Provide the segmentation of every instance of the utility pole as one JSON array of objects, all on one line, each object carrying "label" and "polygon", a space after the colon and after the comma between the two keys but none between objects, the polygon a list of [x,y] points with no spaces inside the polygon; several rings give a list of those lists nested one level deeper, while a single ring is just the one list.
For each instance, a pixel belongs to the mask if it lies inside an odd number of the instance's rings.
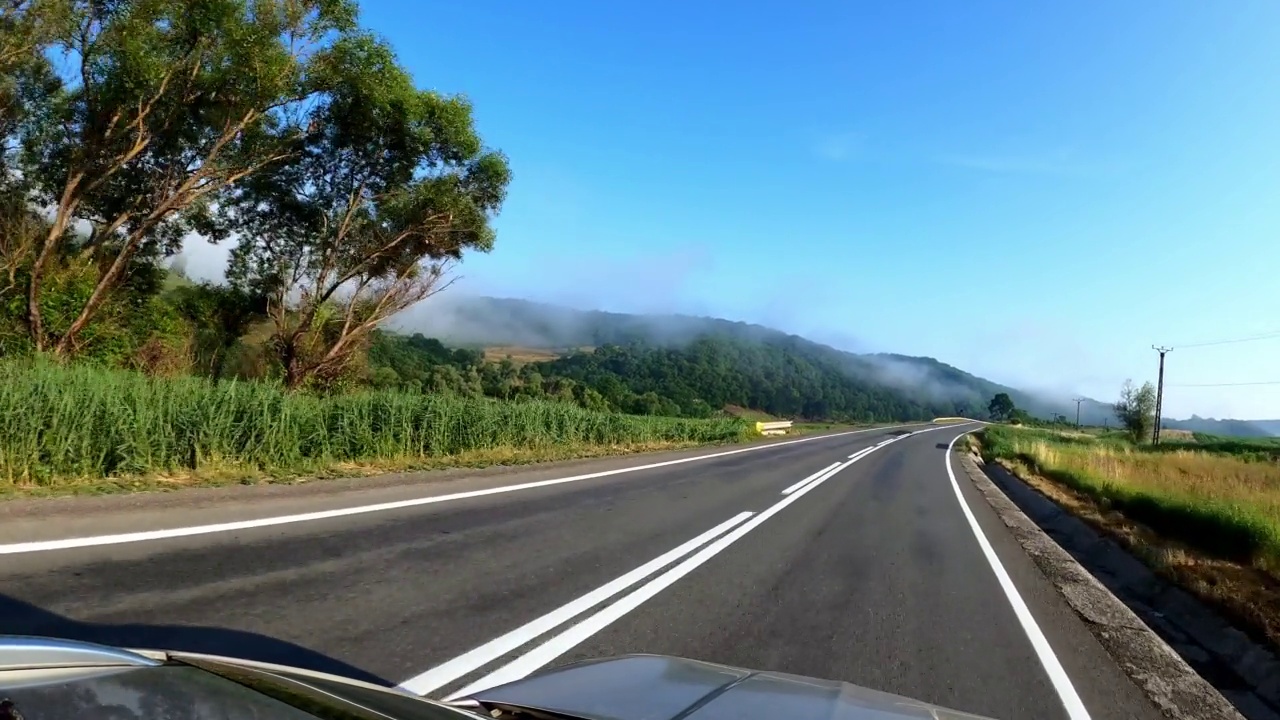
[{"label": "utility pole", "polygon": [[1086,398],[1076,398],[1072,400],[1077,404],[1076,422],[1075,424],[1077,429],[1081,428],[1080,427],[1080,412],[1081,404]]},{"label": "utility pole", "polygon": [[1161,347],[1153,345],[1152,349],[1156,350],[1159,354],[1159,364],[1158,383],[1154,422],[1152,443],[1158,445],[1159,441],[1161,424],[1164,366],[1166,353],[1172,350],[1172,347]]}]

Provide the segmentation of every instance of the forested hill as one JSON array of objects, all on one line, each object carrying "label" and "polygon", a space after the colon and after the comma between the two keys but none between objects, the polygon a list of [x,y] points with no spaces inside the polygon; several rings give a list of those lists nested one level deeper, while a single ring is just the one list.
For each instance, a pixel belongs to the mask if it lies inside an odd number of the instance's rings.
[{"label": "forested hill", "polygon": [[[401,332],[420,332],[454,346],[475,348],[501,346],[553,349],[572,354],[550,363],[538,363],[539,378],[561,377],[594,389],[620,409],[634,411],[661,406],[666,413],[678,407],[682,414],[696,414],[728,405],[739,405],[781,416],[848,419],[911,419],[940,414],[983,415],[987,401],[998,392],[1008,392],[1018,406],[1043,417],[1068,412],[1067,402],[1054,403],[978,377],[931,358],[884,354],[853,354],[766,327],[721,319],[684,316],[653,316],[577,310],[520,300],[458,296],[423,303],[398,323]],[[595,348],[596,352],[571,352],[577,348]]]}]

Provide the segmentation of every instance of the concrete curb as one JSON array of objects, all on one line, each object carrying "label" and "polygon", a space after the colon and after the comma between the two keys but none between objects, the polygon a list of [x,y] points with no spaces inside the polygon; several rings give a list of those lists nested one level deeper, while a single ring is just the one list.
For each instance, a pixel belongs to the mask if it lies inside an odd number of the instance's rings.
[{"label": "concrete curb", "polygon": [[[987,466],[995,475],[1003,474],[1002,485],[1019,494],[1020,503],[1015,504],[982,469],[980,458],[970,453],[961,453],[961,467],[1020,545],[1088,627],[1098,641],[1130,678],[1165,716],[1175,720],[1245,720],[1240,711],[1197,672],[1126,605],[1055,541],[1018,506],[1030,507],[1029,512],[1047,518],[1066,515],[1058,506],[1022,483],[998,466]],[[1094,545],[1103,542],[1084,522],[1078,522],[1086,533],[1074,533],[1067,545]],[[1256,697],[1257,706],[1247,709],[1250,720],[1273,720],[1270,710]],[[1144,570],[1154,580],[1159,580],[1135,559],[1125,553],[1124,557]],[[1038,502],[1022,497],[1019,489],[1037,498]]]}]

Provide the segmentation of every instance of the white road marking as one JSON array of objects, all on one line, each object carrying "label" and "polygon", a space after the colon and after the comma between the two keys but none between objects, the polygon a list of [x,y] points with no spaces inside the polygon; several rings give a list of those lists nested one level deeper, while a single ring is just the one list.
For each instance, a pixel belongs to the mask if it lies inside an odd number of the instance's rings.
[{"label": "white road marking", "polygon": [[753,516],[754,512],[743,512],[693,539],[565,605],[489,642],[401,683],[399,688],[417,695],[424,695],[448,684],[520,647],[630,587],[716,538]]},{"label": "white road marking", "polygon": [[806,484],[831,470],[841,463],[835,462],[823,469],[818,471],[783,490],[781,495],[789,495],[798,490]]},{"label": "white road marking", "polygon": [[544,643],[445,698],[450,701],[474,694],[482,690],[521,679],[552,661],[641,605],[740,539],[783,509],[843,470],[870,454],[870,448],[867,453],[846,461],[773,505],[733,531],[614,603],[556,635]]},{"label": "white road marking", "polygon": [[698,456],[533,482],[406,500],[241,521],[127,533],[5,544],[0,545],[0,555],[5,555],[110,545],[242,530],[393,510],[549,486],[705,460],[801,443],[874,431],[892,429],[903,426],[872,428],[804,438],[707,454]]},{"label": "white road marking", "polygon": [[985,556],[1034,650],[1057,692],[1070,720],[1089,720],[1090,716],[1046,638],[1031,614],[1030,611],[979,525],[964,497],[951,466],[950,460],[954,443],[971,430],[957,436],[948,444],[945,464],[947,473],[960,506]]},{"label": "white road marking", "polygon": [[882,445],[878,445],[870,448],[863,449],[848,456],[849,459],[853,459],[869,453],[878,448]]}]

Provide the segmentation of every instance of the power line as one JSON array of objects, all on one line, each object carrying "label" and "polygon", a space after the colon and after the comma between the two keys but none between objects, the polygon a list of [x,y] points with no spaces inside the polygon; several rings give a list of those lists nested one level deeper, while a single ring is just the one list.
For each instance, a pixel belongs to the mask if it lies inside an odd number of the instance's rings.
[{"label": "power line", "polygon": [[1276,330],[1244,337],[1196,343],[1181,344],[1176,346],[1179,348],[1191,348],[1248,342],[1260,340],[1280,338],[1280,330]]},{"label": "power line", "polygon": [[1243,386],[1280,385],[1280,380],[1274,380],[1270,381],[1239,382],[1221,383],[1180,384],[1171,384],[1170,387],[1220,387]]},{"label": "power line", "polygon": [[1080,413],[1081,403],[1087,400],[1087,398],[1073,398],[1073,401],[1077,404],[1076,423],[1075,422],[1077,430],[1080,426]]}]

